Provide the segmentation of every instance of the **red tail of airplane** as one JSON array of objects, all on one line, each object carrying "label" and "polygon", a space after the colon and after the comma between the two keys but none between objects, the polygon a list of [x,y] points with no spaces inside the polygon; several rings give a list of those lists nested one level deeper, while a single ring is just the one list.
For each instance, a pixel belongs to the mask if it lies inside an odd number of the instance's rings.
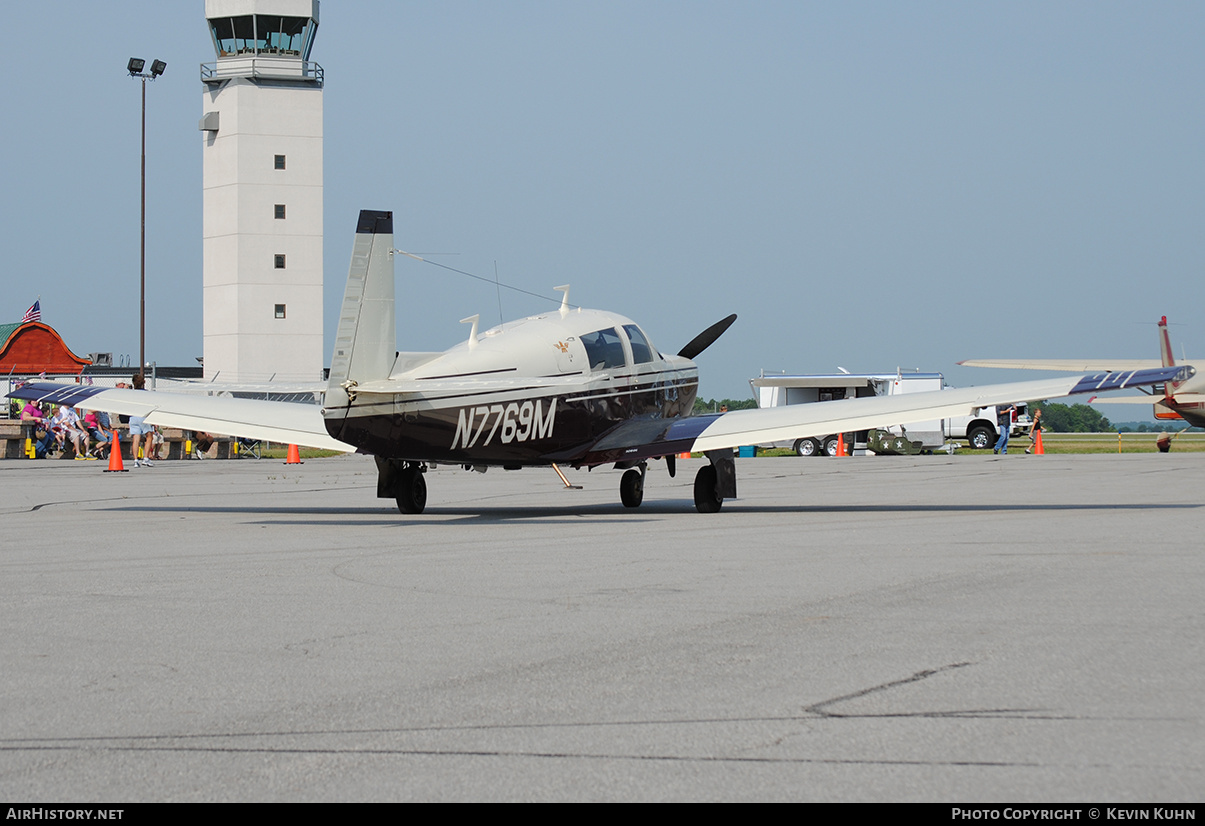
[{"label": "red tail of airplane", "polygon": [[[1168,381],[1164,386],[1164,399],[1162,403],[1157,402],[1154,406],[1154,417],[1159,420],[1171,420],[1184,418],[1175,408],[1175,395],[1181,382]],[[1163,316],[1158,324],[1159,336],[1162,364],[1166,367],[1174,366],[1175,362],[1167,326],[1168,326],[1167,317]]]},{"label": "red tail of airplane", "polygon": [[1164,367],[1173,366],[1175,363],[1167,327],[1167,316],[1162,316],[1158,324],[1160,343],[1162,363]]}]

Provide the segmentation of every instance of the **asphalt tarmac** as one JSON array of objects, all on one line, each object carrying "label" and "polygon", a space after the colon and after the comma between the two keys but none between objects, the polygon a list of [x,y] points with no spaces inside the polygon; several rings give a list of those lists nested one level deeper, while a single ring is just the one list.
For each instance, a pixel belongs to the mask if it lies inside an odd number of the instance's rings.
[{"label": "asphalt tarmac", "polygon": [[2,460],[0,514],[0,800],[32,802],[454,800],[716,800],[1161,803],[1200,801],[1205,787],[1205,456],[1170,455],[738,459],[739,497],[713,516],[695,513],[690,488],[699,460],[680,462],[676,480],[653,462],[642,509],[618,504],[618,471],[568,472],[585,490],[564,490],[552,470],[428,473],[428,511],[408,518],[375,495],[375,468],[367,457],[348,456],[287,466],[276,460],[176,462],[106,475],[98,462]]}]

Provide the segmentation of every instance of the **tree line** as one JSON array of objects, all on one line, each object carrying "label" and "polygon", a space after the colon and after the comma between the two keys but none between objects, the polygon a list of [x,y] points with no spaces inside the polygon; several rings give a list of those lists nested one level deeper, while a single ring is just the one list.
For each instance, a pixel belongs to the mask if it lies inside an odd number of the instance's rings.
[{"label": "tree line", "polygon": [[1051,432],[1113,432],[1114,428],[1110,421],[1097,410],[1086,404],[1067,405],[1058,403],[1042,402],[1029,405],[1031,419],[1039,408],[1042,412],[1040,423],[1043,430]]},{"label": "tree line", "polygon": [[695,415],[719,412],[723,406],[729,410],[756,409],[758,405],[755,399],[751,398],[734,400],[735,399],[723,399],[719,400],[713,399],[704,400],[696,397],[694,404],[693,411]]},{"label": "tree line", "polygon": [[1084,404],[1069,405],[1057,403],[1039,402],[1029,406],[1031,418],[1039,407],[1042,411],[1041,424],[1043,429],[1052,432],[1176,432],[1191,428],[1185,421],[1174,421],[1147,423],[1132,422],[1122,423],[1116,426],[1092,406]]}]

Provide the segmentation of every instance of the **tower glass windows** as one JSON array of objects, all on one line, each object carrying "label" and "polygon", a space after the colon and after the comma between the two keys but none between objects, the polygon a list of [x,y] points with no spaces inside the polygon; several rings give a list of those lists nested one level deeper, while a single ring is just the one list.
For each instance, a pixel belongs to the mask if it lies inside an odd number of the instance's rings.
[{"label": "tower glass windows", "polygon": [[317,25],[312,18],[274,15],[244,15],[208,19],[218,57],[227,57],[243,55],[276,55],[298,57],[308,61]]}]

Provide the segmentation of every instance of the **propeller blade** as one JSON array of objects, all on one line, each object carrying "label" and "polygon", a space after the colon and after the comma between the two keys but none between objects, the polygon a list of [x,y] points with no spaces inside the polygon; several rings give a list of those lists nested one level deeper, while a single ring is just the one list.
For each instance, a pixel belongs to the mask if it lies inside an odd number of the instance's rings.
[{"label": "propeller blade", "polygon": [[694,338],[679,351],[678,355],[693,360],[725,332],[738,317],[734,313],[709,327]]}]

